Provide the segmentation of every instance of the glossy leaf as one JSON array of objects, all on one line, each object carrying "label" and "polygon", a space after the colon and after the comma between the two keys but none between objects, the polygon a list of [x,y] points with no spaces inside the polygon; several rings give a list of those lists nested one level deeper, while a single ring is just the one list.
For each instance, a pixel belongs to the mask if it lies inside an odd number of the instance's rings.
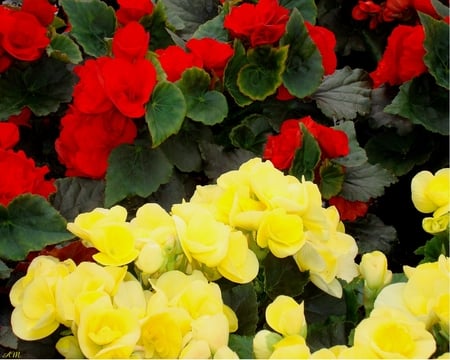
[{"label": "glossy leaf", "polygon": [[320,179],[319,188],[323,198],[325,199],[329,199],[333,196],[337,195],[341,191],[344,178],[344,173],[345,171],[343,166],[333,163],[326,159],[320,167]]},{"label": "glossy leaf", "polygon": [[54,58],[62,61],[68,63],[76,64],[81,63],[83,59],[82,54],[78,46],[70,37],[65,34],[55,34],[52,39],[50,44],[46,50],[48,55]]},{"label": "glossy leaf", "polygon": [[244,65],[239,72],[237,79],[237,85],[242,93],[254,100],[262,100],[275,93],[277,89],[282,83],[282,74],[285,69],[285,63],[287,58],[288,50],[287,46],[276,48],[266,46],[262,46],[248,50],[247,54],[248,64]]},{"label": "glossy leaf", "polygon": [[283,83],[290,93],[299,98],[303,98],[314,93],[321,83],[324,72],[322,64],[322,58],[316,46],[309,35],[305,25],[303,17],[297,9],[293,9],[289,20],[286,27],[286,32],[280,40],[280,46],[289,45],[288,57],[286,63],[286,69],[283,74]]},{"label": "glossy leaf", "polygon": [[147,106],[145,118],[149,129],[152,140],[152,146],[157,147],[169,137],[179,131],[183,123],[186,113],[186,105],[183,94],[179,88],[175,84],[168,82],[159,82],[155,87],[150,100]]},{"label": "glossy leaf", "polygon": [[186,116],[195,121],[201,122],[206,125],[213,125],[222,122],[228,112],[228,105],[224,94],[215,90],[208,90],[211,78],[204,70],[194,67],[184,71],[181,79],[176,84],[181,90],[185,98],[186,104]]},{"label": "glossy leaf", "polygon": [[59,243],[73,238],[74,236],[66,230],[66,220],[51,206],[47,200],[40,196],[28,194],[18,196],[6,207],[0,205],[0,258],[8,260],[17,261],[25,259],[29,252],[39,250],[48,245]]},{"label": "glossy leaf", "polygon": [[113,8],[102,1],[98,0],[61,0],[61,4],[68,17],[71,27],[70,33],[82,47],[87,54],[97,57],[107,55],[109,51],[107,40],[113,37],[116,27],[116,21],[115,12]]},{"label": "glossy leaf", "polygon": [[302,138],[302,146],[296,151],[293,162],[289,171],[290,174],[300,179],[304,176],[306,180],[313,181],[314,177],[314,171],[316,167],[320,160],[321,152],[320,148],[316,140],[307,129],[303,124],[301,124]]},{"label": "glossy leaf", "polygon": [[346,66],[345,68],[336,70],[332,75],[326,76],[315,93],[312,96],[320,110],[328,117],[333,119],[346,120],[354,119],[359,115],[367,115],[370,111],[371,104],[370,100],[371,92],[371,84],[367,72],[361,69],[352,69]]},{"label": "glossy leaf", "polygon": [[173,171],[173,167],[160,149],[152,149],[147,146],[125,144],[118,147],[113,150],[109,158],[109,165],[106,176],[105,203],[105,207],[110,207],[129,196],[136,195],[145,198],[157,190],[161,185],[168,182]]}]

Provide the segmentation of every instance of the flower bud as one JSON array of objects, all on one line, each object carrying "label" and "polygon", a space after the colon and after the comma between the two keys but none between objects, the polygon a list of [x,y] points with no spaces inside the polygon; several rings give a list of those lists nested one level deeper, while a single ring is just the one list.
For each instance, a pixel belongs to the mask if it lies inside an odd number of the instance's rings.
[{"label": "flower bud", "polygon": [[366,287],[372,290],[379,290],[392,281],[392,272],[387,269],[387,258],[382,252],[378,251],[372,251],[374,252],[367,253],[363,255],[359,266],[361,275],[364,278]]}]

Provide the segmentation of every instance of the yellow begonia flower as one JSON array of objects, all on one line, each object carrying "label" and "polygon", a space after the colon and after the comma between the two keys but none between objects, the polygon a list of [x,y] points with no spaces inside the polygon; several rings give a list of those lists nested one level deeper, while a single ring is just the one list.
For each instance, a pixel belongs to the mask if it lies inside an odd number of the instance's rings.
[{"label": "yellow begonia flower", "polygon": [[113,298],[113,305],[118,308],[127,308],[131,310],[137,317],[141,319],[146,315],[147,305],[146,297],[143,289],[141,283],[134,278],[132,278],[127,281],[121,282],[116,293]]},{"label": "yellow begonia flower", "polygon": [[235,313],[228,305],[224,304],[223,307],[223,312],[226,317],[227,317],[229,326],[229,332],[231,333],[235,332],[238,328],[238,319]]},{"label": "yellow begonia flower", "polygon": [[138,257],[135,262],[136,266],[145,273],[149,274],[153,274],[157,272],[166,262],[166,255],[160,244],[154,241],[149,240],[140,250]]},{"label": "yellow begonia flower", "polygon": [[414,176],[411,182],[411,187],[412,201],[417,210],[423,213],[429,213],[433,212],[439,208],[446,205],[450,202],[450,168],[445,168],[438,171],[433,175],[430,171],[421,171]]},{"label": "yellow begonia flower", "polygon": [[269,359],[305,359],[309,358],[311,354],[308,346],[305,340],[302,336],[298,335],[290,335],[285,337],[274,345],[274,350]]},{"label": "yellow begonia flower", "polygon": [[109,209],[97,208],[89,212],[80,214],[75,218],[73,222],[69,222],[67,225],[67,229],[75,235],[84,240],[90,243],[90,231],[94,228],[98,226],[102,226],[106,223],[125,223],[127,216],[127,209],[121,206],[117,205]]},{"label": "yellow begonia flower", "polygon": [[192,319],[196,319],[203,315],[212,315],[223,312],[223,302],[220,287],[215,283],[206,283],[202,281],[195,280],[183,291],[179,298],[178,306],[182,307],[188,311]]},{"label": "yellow begonia flower", "polygon": [[179,359],[211,359],[211,352],[207,341],[203,340],[192,340],[187,343],[180,354]]},{"label": "yellow begonia flower", "polygon": [[447,353],[444,353],[437,357],[437,359],[450,359],[450,352],[445,352]]},{"label": "yellow begonia flower", "polygon": [[293,255],[301,249],[305,242],[302,219],[297,215],[291,214],[287,214],[284,209],[278,208],[265,213],[261,221],[260,228],[259,226],[256,239],[258,245],[263,248],[268,247],[272,253],[277,257],[282,258]]},{"label": "yellow begonia flower", "polygon": [[449,229],[450,213],[450,203],[446,205],[439,208],[433,213],[433,217],[427,217],[422,220],[422,226],[425,231],[431,234],[436,234]]},{"label": "yellow begonia flower", "polygon": [[183,334],[176,317],[171,312],[165,311],[150,316],[142,325],[142,330],[141,341],[145,350],[145,356],[148,358],[177,358],[182,349],[182,342]]},{"label": "yellow begonia flower", "polygon": [[431,333],[426,330],[424,324],[401,311],[393,308],[385,307],[380,307],[373,310],[368,318],[364,319],[356,326],[354,337],[354,345],[358,347],[364,347],[375,353],[378,358],[392,359],[395,358],[429,358],[434,352],[436,348],[436,343]]},{"label": "yellow begonia flower", "polygon": [[385,254],[380,251],[376,250],[369,253],[363,254],[360,262],[359,269],[367,287],[373,290],[380,289],[391,282],[392,278],[392,271],[388,270],[387,258],[386,258]]},{"label": "yellow begonia flower", "polygon": [[256,359],[269,359],[272,354],[274,350],[274,345],[280,341],[283,337],[279,334],[265,329],[257,332],[253,339],[253,352],[255,355]]},{"label": "yellow begonia flower", "polygon": [[227,346],[223,346],[216,351],[213,356],[213,359],[239,359],[239,357],[237,353]]},{"label": "yellow begonia flower", "polygon": [[213,315],[204,315],[197,318],[193,320],[191,324],[192,328],[192,340],[205,340],[208,344],[212,354],[214,354],[218,349],[227,345],[229,337],[229,326],[227,317],[222,313],[217,313]]},{"label": "yellow begonia flower", "polygon": [[129,358],[133,351],[136,344],[140,337],[140,326],[137,317],[127,308],[114,309],[111,303],[108,304],[103,301],[97,301],[86,307],[82,310],[79,326],[77,332],[77,336],[81,350],[87,358]]},{"label": "yellow begonia flower", "polygon": [[78,340],[75,336],[71,335],[69,336],[65,336],[60,338],[55,345],[56,349],[64,358],[69,359],[83,359],[84,356],[79,346]]},{"label": "yellow begonia flower", "polygon": [[94,260],[103,265],[118,266],[127,265],[137,258],[139,254],[138,250],[135,247],[135,239],[128,223],[108,223],[101,226],[97,226],[90,231],[90,240],[92,244],[100,252],[93,255]]},{"label": "yellow begonia flower", "polygon": [[229,246],[225,258],[218,264],[217,269],[222,276],[236,283],[244,284],[250,282],[257,276],[259,269],[259,263],[255,253],[248,248],[248,240],[241,231],[231,231],[229,239]]},{"label": "yellow begonia flower", "polygon": [[284,336],[293,335],[300,335],[304,337],[306,336],[307,326],[304,314],[304,306],[303,302],[299,304],[291,297],[283,295],[280,295],[276,297],[274,301],[267,306],[265,313],[266,321],[271,328]]}]

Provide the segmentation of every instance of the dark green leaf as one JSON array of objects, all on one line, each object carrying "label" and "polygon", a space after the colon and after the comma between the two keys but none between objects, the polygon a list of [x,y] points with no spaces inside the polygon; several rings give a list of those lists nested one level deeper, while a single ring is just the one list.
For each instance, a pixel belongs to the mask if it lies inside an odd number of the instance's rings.
[{"label": "dark green leaf", "polygon": [[48,55],[58,60],[68,63],[76,64],[80,63],[83,59],[82,54],[77,44],[69,37],[65,34],[55,34],[46,50]]},{"label": "dark green leaf", "polygon": [[450,10],[448,6],[444,5],[441,1],[437,0],[431,0],[431,3],[433,7],[439,15],[443,18],[449,15],[449,10]]},{"label": "dark green leaf", "polygon": [[153,12],[149,15],[144,16],[140,21],[140,22],[144,27],[151,35],[150,50],[163,49],[173,44],[172,38],[169,32],[172,27],[168,23],[166,12],[164,8],[164,4],[162,1],[158,1],[153,9]]},{"label": "dark green leaf", "polygon": [[239,72],[242,68],[248,64],[248,60],[246,54],[245,49],[243,45],[239,40],[234,40],[234,55],[229,61],[225,68],[224,75],[224,85],[225,87],[233,98],[237,105],[243,107],[252,103],[253,101],[251,98],[243,94],[240,90],[237,83],[238,79]]},{"label": "dark green leaf", "polygon": [[426,51],[424,58],[424,62],[435,79],[437,84],[449,90],[449,24],[442,20],[437,20],[426,14],[419,12],[419,17],[421,22],[424,27],[425,33],[424,47]]},{"label": "dark green leaf", "polygon": [[316,4],[314,0],[280,0],[279,2],[281,6],[285,7],[289,9],[293,9],[295,8],[299,10],[303,17],[305,21],[307,21],[312,24],[316,23],[317,12],[317,8]]},{"label": "dark green leaf", "polygon": [[346,167],[362,165],[366,162],[368,158],[364,149],[360,147],[356,135],[356,133],[353,121],[345,121],[333,127],[334,129],[344,131],[347,135],[349,142],[350,151],[348,155],[344,157],[334,158],[333,161],[334,162],[341,165]]},{"label": "dark green leaf", "polygon": [[440,233],[436,234],[422,246],[415,250],[415,255],[423,255],[423,259],[419,263],[424,263],[433,262],[437,261],[440,255],[444,255],[448,257],[449,255],[449,234],[448,230]]},{"label": "dark green leaf", "polygon": [[449,92],[443,88],[434,84],[434,79],[428,75],[424,75],[416,78],[401,85],[399,92],[391,104],[385,107],[384,111],[391,114],[399,115],[411,120],[415,124],[424,126],[427,130],[445,135],[449,135]]},{"label": "dark green leaf", "polygon": [[289,173],[294,176],[301,180],[304,175],[306,181],[307,180],[313,181],[314,177],[314,171],[320,159],[321,151],[319,146],[316,140],[307,129],[303,124],[301,124],[302,138],[302,146],[296,151]]},{"label": "dark green leaf", "polygon": [[116,27],[116,21],[115,12],[113,8],[102,1],[98,0],[61,0],[61,4],[69,19],[71,25],[71,29],[70,33],[83,48],[86,53],[95,57],[107,55],[109,51],[107,40],[113,37]]},{"label": "dark green leaf", "polygon": [[319,186],[320,191],[324,199],[329,199],[339,193],[342,187],[342,184],[344,180],[344,167],[338,164],[334,164],[328,160],[325,160],[320,167],[320,178],[321,180]]},{"label": "dark green leaf", "polygon": [[395,228],[392,226],[385,225],[378,217],[372,214],[367,214],[364,218],[360,218],[352,222],[346,223],[346,232],[352,235],[355,239],[358,245],[359,254],[367,253],[376,250],[378,250],[386,254],[389,254],[394,244],[398,242]]},{"label": "dark green leaf", "polygon": [[173,83],[162,81],[164,82],[158,82],[152,94],[150,101],[147,106],[145,118],[148,125],[152,140],[152,146],[157,147],[169,137],[179,131],[183,123],[186,112],[186,105],[183,94],[179,88]]},{"label": "dark green leaf", "polygon": [[389,186],[397,181],[397,178],[391,173],[378,164],[373,165],[366,163],[363,165],[347,168],[345,174],[345,179],[341,193],[341,196],[350,201],[359,201],[366,202],[373,198],[375,198],[383,195],[385,187]]},{"label": "dark green leaf", "polygon": [[253,114],[243,119],[241,123],[233,128],[230,133],[230,139],[233,145],[253,152],[256,154],[261,154],[264,146],[267,140],[267,134],[271,132],[272,128],[268,120],[265,116],[258,114]]},{"label": "dark green leaf", "polygon": [[294,297],[301,295],[303,293],[305,285],[309,282],[309,271],[301,272],[293,258],[291,257],[281,259],[276,257],[270,253],[265,258],[263,262],[264,272],[264,289],[268,296],[273,300],[279,295],[284,295]]},{"label": "dark green leaf", "polygon": [[105,207],[110,207],[128,196],[135,195],[145,198],[157,190],[161,185],[168,182],[172,173],[173,168],[162,151],[159,149],[152,149],[145,146],[125,144],[118,147],[113,150],[109,158],[109,165],[106,176],[105,203]]},{"label": "dark green leaf", "polygon": [[248,64],[244,65],[239,72],[237,79],[237,83],[240,91],[245,95],[254,100],[262,100],[275,93],[277,89],[282,83],[282,74],[285,68],[285,63],[287,58],[288,50],[287,46],[276,48],[265,46],[249,49],[247,54]]},{"label": "dark green leaf", "polygon": [[66,220],[41,196],[27,194],[16,197],[6,208],[0,205],[0,258],[8,260],[18,261],[25,259],[29,252],[43,249],[45,246],[62,242],[73,238],[74,236],[66,230]]},{"label": "dark green leaf", "polygon": [[433,140],[429,133],[424,131],[414,131],[403,136],[398,135],[394,130],[382,133],[371,137],[366,144],[365,147],[370,163],[377,163],[381,165],[392,172],[397,176],[401,176],[406,174],[413,169],[416,165],[420,165],[426,162],[430,157],[434,147]]},{"label": "dark green leaf", "polygon": [[228,112],[228,105],[224,94],[215,90],[208,90],[211,78],[204,70],[194,67],[184,71],[181,79],[176,84],[181,90],[185,98],[187,107],[186,116],[195,121],[201,122],[206,125],[213,125],[222,122]]},{"label": "dark green leaf", "polygon": [[223,302],[233,310],[239,319],[237,334],[250,336],[255,334],[258,321],[258,307],[256,293],[253,285],[249,283],[250,284],[238,285],[222,291]]},{"label": "dark green leaf", "polygon": [[240,359],[250,359],[254,358],[253,349],[253,336],[243,336],[232,334],[230,334],[228,346],[235,352],[236,352]]},{"label": "dark green leaf", "polygon": [[367,73],[361,69],[351,69],[349,66],[335,71],[332,75],[326,76],[312,97],[316,102],[320,110],[329,118],[342,120],[343,119],[350,120],[356,118],[358,114],[363,115],[370,113],[370,108],[371,84]]},{"label": "dark green leaf", "polygon": [[187,172],[202,171],[202,161],[197,142],[185,132],[181,132],[169,138],[161,145],[161,149],[173,165],[174,164],[180,171]]},{"label": "dark green leaf", "polygon": [[286,63],[286,69],[283,74],[283,83],[290,93],[299,98],[303,98],[312,94],[316,91],[320,84],[324,74],[324,70],[322,64],[322,58],[316,46],[309,35],[302,16],[299,11],[295,8],[292,12],[286,27],[286,32],[280,40],[280,46],[289,45],[288,57]]},{"label": "dark green leaf", "polygon": [[317,351],[322,348],[330,348],[336,345],[347,345],[347,337],[345,323],[345,318],[342,316],[330,316],[326,321],[322,323],[318,323],[308,324],[308,328],[307,343],[310,348],[311,352]]},{"label": "dark green leaf", "polygon": [[56,180],[57,191],[52,200],[52,204],[61,214],[68,221],[73,221],[78,214],[90,211],[97,207],[102,207],[104,203],[104,195],[105,185],[104,181],[95,180],[73,177],[65,177]]},{"label": "dark green leaf", "polygon": [[[9,278],[11,273],[13,270],[8,267],[1,259],[0,262],[0,280],[3,279],[7,279]],[[1,339],[2,337],[0,335],[0,337]],[[1,335],[1,332],[0,334]]]},{"label": "dark green leaf", "polygon": [[200,39],[206,37],[213,38],[219,41],[225,42],[229,41],[229,34],[227,30],[223,27],[223,23],[225,15],[222,10],[217,16],[212,19],[207,21],[199,26],[191,38],[196,38]]}]

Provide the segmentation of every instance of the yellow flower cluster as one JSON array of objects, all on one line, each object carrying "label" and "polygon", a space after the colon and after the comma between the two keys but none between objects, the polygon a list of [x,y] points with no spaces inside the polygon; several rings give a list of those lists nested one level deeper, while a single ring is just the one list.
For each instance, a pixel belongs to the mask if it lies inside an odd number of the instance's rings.
[{"label": "yellow flower cluster", "polygon": [[414,176],[411,182],[412,201],[417,210],[423,213],[433,213],[433,217],[427,217],[423,219],[422,225],[425,231],[429,233],[434,234],[444,231],[449,228],[450,208],[450,168],[444,168],[437,171],[434,175],[429,171],[421,171]]},{"label": "yellow flower cluster", "polygon": [[39,256],[33,260],[26,275],[14,284],[10,293],[10,300],[14,307],[11,320],[14,333],[24,340],[36,340],[51,335],[61,324],[70,329],[73,335],[62,337],[55,346],[64,357],[72,358],[238,358],[228,346],[229,333],[237,330],[237,318],[233,311],[224,304],[219,286],[207,280],[201,272],[195,271],[190,275],[174,270],[164,273],[152,285],[152,290],[144,290],[140,282],[127,272],[126,267],[102,266],[92,262],[82,262],[77,266],[70,260],[62,262],[50,256]]}]

